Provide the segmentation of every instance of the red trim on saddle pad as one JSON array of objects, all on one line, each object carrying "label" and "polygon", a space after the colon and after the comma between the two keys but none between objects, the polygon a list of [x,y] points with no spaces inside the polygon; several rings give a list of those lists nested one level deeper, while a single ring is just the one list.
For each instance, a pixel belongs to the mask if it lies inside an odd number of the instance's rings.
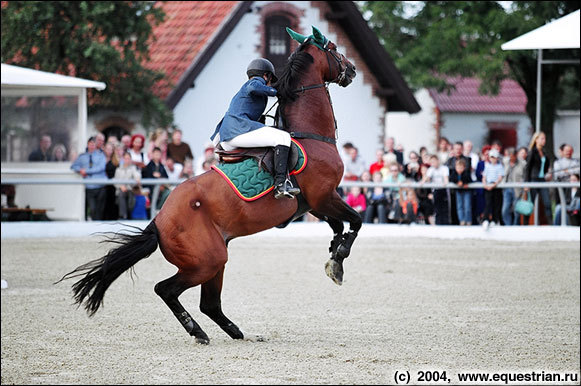
[{"label": "red trim on saddle pad", "polygon": [[[241,199],[248,202],[254,201],[264,196],[270,192],[274,189],[274,185],[269,188],[263,192],[252,197],[245,197],[238,189],[225,173],[214,165],[210,166],[214,171],[218,172],[219,175],[223,177],[228,184]],[[300,169],[291,171],[289,174],[292,175],[296,175],[302,172],[306,168],[308,157],[307,159],[307,154],[303,146],[295,139],[291,138],[291,141],[295,143],[301,150],[303,154],[304,158],[304,162]]]}]

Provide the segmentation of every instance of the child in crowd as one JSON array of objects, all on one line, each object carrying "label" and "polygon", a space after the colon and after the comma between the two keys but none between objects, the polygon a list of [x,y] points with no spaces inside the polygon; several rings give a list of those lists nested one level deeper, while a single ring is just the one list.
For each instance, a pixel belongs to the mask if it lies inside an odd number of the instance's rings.
[{"label": "child in crowd", "polygon": [[[376,217],[378,219],[378,223],[386,223],[387,215],[386,211],[389,205],[387,194],[387,190],[379,186],[368,188],[366,195],[368,203],[365,213],[364,222],[367,223],[373,223]],[[382,173],[378,170],[373,173],[372,179],[374,183],[382,183]]]},{"label": "child in crowd", "polygon": [[450,182],[455,183],[460,189],[455,190],[458,219],[461,226],[472,224],[472,191],[466,187],[472,182],[470,169],[467,164],[465,158],[460,158],[455,162],[455,166],[450,175]]},{"label": "child in crowd", "polygon": [[365,211],[367,206],[366,199],[365,195],[362,193],[361,188],[357,186],[350,187],[350,192],[346,199],[347,204],[357,211],[363,219]]},{"label": "child in crowd", "polygon": [[147,208],[149,200],[147,196],[143,194],[139,185],[135,185],[132,189],[133,194],[135,201],[133,209],[131,214],[131,218],[135,220],[145,220],[148,218],[147,213]]},{"label": "child in crowd", "polygon": [[[447,185],[449,180],[449,168],[440,164],[440,158],[436,155],[430,155],[430,162],[431,165],[422,179],[422,183],[429,182],[443,186]],[[433,188],[433,197],[435,209],[436,225],[449,225],[448,204],[448,193],[446,188]]]},{"label": "child in crowd", "polygon": [[416,219],[419,207],[419,203],[417,197],[413,188],[406,187],[401,189],[400,196],[398,203],[397,214],[396,216],[399,224],[403,223],[407,224],[416,223]]},{"label": "child in crowd", "polygon": [[482,182],[484,186],[485,203],[484,220],[482,224],[486,230],[491,225],[500,224],[502,201],[502,190],[496,187],[502,180],[504,176],[504,168],[502,164],[499,160],[500,155],[497,149],[494,148],[489,151],[489,158],[490,162],[485,164],[484,170],[482,174]]}]

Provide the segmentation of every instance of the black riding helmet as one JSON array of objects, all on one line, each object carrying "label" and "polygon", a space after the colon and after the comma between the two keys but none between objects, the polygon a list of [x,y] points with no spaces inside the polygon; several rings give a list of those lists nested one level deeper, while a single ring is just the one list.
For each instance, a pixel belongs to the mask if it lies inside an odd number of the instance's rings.
[{"label": "black riding helmet", "polygon": [[266,73],[270,73],[272,78],[273,83],[278,80],[275,73],[275,69],[272,63],[268,60],[264,58],[259,58],[251,61],[247,68],[247,74],[249,78],[253,76],[261,76]]}]

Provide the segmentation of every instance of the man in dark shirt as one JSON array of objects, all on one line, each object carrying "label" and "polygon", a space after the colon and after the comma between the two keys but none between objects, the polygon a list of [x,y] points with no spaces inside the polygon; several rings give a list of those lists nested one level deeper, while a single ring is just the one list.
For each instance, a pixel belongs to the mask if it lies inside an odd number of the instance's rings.
[{"label": "man in dark shirt", "polygon": [[[162,153],[160,147],[154,147],[152,154],[152,158],[150,162],[142,170],[142,178],[157,178],[162,178],[167,179],[168,175],[164,165],[161,162]],[[164,185],[160,185],[160,192],[157,203],[151,203],[159,209],[167,197],[167,193],[169,192],[168,187]],[[154,185],[144,185],[144,187],[149,189],[150,198],[153,199]]]},{"label": "man in dark shirt", "polygon": [[41,136],[39,147],[38,149],[30,153],[29,158],[28,156],[28,161],[33,162],[52,161],[52,157],[49,151],[51,146],[52,142],[50,135],[45,134]]},{"label": "man in dark shirt", "polygon": [[182,132],[180,129],[176,129],[172,134],[172,142],[168,144],[167,152],[167,156],[173,159],[177,163],[184,164],[186,158],[193,159],[194,157],[188,144],[182,141]]}]

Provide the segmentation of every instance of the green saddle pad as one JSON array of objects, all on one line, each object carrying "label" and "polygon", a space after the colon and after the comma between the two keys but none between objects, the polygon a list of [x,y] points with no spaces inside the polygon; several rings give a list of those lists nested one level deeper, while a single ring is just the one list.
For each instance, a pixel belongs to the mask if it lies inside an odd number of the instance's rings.
[{"label": "green saddle pad", "polygon": [[[240,162],[234,163],[221,163],[211,167],[216,171],[225,179],[239,197],[246,201],[254,201],[272,191],[274,187],[274,177],[268,171],[259,169],[258,162],[253,158],[248,158]],[[296,164],[293,169],[289,174],[293,175],[298,174],[303,171],[306,166],[307,160],[306,154],[301,144],[292,138],[292,145],[298,148],[298,159]]]}]

